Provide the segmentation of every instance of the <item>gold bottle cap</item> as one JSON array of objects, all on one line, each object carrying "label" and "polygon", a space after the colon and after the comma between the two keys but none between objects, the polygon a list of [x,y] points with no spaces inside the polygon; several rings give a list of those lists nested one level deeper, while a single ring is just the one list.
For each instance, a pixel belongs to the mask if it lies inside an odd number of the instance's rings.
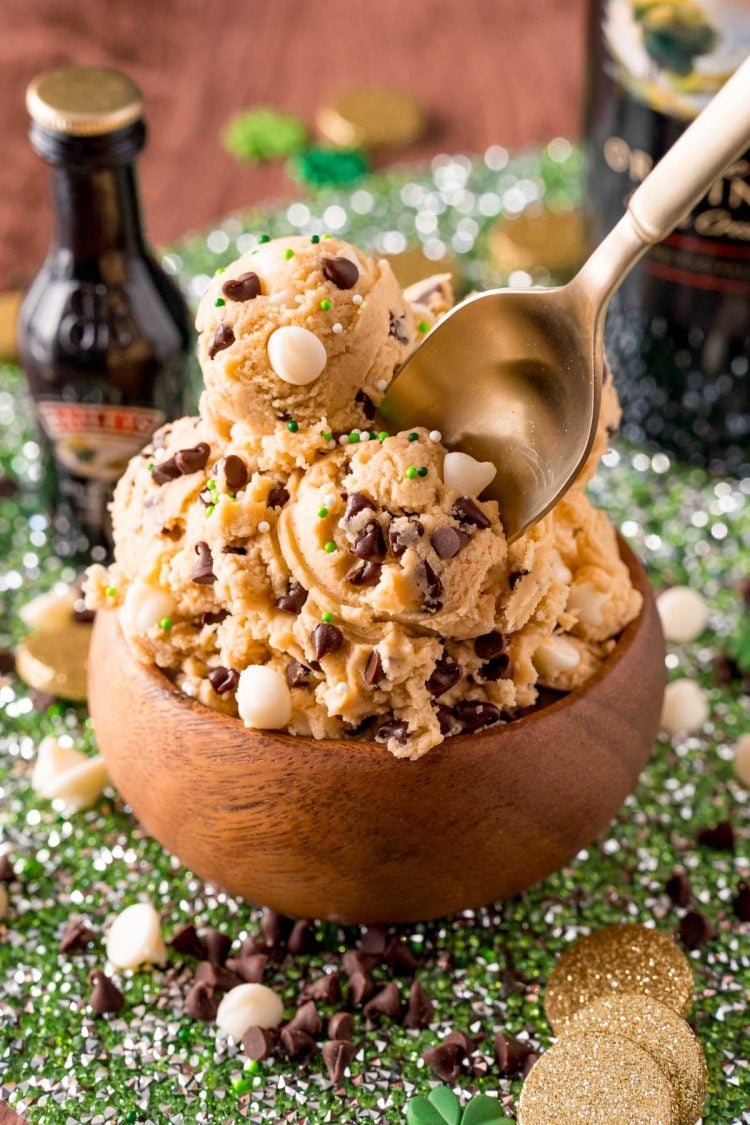
[{"label": "gold bottle cap", "polygon": [[26,107],[33,121],[47,129],[73,136],[95,136],[117,131],[142,117],[142,94],[140,88],[127,76],[117,70],[101,67],[68,67],[42,73],[32,81],[26,90]]}]

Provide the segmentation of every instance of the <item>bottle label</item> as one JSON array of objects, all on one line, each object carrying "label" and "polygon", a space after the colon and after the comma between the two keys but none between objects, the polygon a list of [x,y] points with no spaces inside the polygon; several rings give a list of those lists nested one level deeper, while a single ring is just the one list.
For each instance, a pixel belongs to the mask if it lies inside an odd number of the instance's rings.
[{"label": "bottle label", "polygon": [[610,54],[610,73],[633,97],[660,113],[690,119],[699,112],[750,52],[750,2],[744,0],[605,0],[603,20],[604,39]]},{"label": "bottle label", "polygon": [[72,475],[89,480],[113,483],[122,475],[130,458],[145,446],[154,432],[166,419],[164,412],[153,408],[68,402],[57,399],[49,399],[36,402],[40,425],[52,444],[55,460]]}]

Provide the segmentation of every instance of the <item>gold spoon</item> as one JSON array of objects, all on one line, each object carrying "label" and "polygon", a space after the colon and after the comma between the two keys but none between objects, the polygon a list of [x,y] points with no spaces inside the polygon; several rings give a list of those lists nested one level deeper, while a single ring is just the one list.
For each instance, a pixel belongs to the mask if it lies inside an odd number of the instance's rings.
[{"label": "gold spoon", "polygon": [[413,352],[387,391],[381,410],[393,429],[420,425],[441,431],[444,443],[498,468],[496,477],[482,494],[497,500],[506,533],[511,540],[541,518],[573,484],[592,446],[598,419],[603,369],[603,329],[606,310],[612,294],[647,248],[667,237],[727,167],[750,144],[750,62],[748,58],[633,193],[626,213],[567,286],[544,290],[494,290],[469,297],[453,309]]}]

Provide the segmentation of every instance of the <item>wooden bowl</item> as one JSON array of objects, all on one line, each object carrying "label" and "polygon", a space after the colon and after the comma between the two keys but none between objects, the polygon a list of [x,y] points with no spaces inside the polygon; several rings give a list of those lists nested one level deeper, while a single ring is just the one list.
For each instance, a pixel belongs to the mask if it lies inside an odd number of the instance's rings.
[{"label": "wooden bowl", "polygon": [[97,614],[90,660],[89,703],[97,737],[114,783],[147,831],[197,874],[228,891],[290,915],[363,923],[406,922],[431,918],[514,895],[564,865],[610,822],[646,763],[658,725],[665,677],[663,637],[645,571],[623,542],[620,550],[644,599],[643,613],[626,628],[608,660],[584,687],[527,716],[481,733],[449,739],[416,762],[397,760],[380,744],[357,741],[317,741],[246,729],[239,720],[216,713],[178,692],[158,669],[138,662],[124,639],[114,610]]}]

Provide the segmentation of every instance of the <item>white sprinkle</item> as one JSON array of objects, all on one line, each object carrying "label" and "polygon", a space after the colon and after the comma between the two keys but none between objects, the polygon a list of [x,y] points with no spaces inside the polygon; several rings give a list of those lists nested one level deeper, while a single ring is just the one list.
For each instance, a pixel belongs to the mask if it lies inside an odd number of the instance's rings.
[{"label": "white sprinkle", "polygon": [[429,440],[435,443],[439,443],[442,439],[442,435],[440,431],[436,430],[432,430],[429,434]]},{"label": "white sprinkle", "polygon": [[356,305],[361,305],[363,302],[363,295],[355,294],[352,298],[352,302]]},{"label": "white sprinkle", "polygon": [[330,508],[334,505],[336,498],[335,494],[331,493],[326,493],[323,498],[324,505]]},{"label": "white sprinkle", "polygon": [[338,694],[342,696],[346,695],[348,691],[348,686],[346,682],[341,682],[337,684],[335,689]]},{"label": "white sprinkle", "polygon": [[354,433],[361,434],[362,431],[358,428],[355,427],[349,432]]},{"label": "white sprinkle", "polygon": [[261,533],[267,533],[270,529],[270,523],[264,520],[259,522],[258,527],[258,531]]},{"label": "white sprinkle", "polygon": [[375,385],[379,391],[384,391],[388,386],[388,379],[379,379]]},{"label": "white sprinkle", "polygon": [[367,431],[360,431],[360,442],[370,441],[370,433]]},{"label": "white sprinkle", "polygon": [[335,334],[340,334],[343,330],[343,325],[339,322],[337,322],[332,325],[332,332]]},{"label": "white sprinkle", "polygon": [[342,434],[338,440],[339,445],[343,446],[348,444],[348,434]]}]

